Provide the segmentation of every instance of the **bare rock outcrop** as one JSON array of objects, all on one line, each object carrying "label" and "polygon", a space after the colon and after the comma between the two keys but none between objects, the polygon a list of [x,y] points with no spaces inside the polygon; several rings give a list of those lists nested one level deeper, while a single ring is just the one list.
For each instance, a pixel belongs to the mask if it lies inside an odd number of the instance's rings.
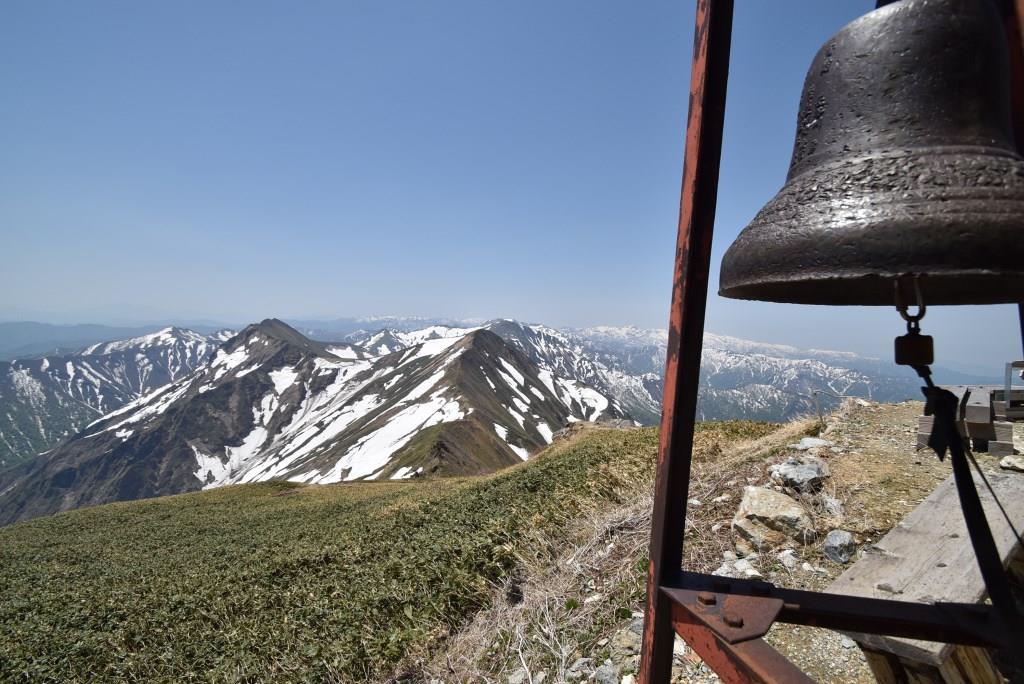
[{"label": "bare rock outcrop", "polygon": [[738,548],[745,546],[758,550],[780,545],[794,540],[800,543],[807,543],[813,541],[816,535],[813,522],[803,507],[796,501],[785,494],[764,487],[746,486],[744,490],[742,501],[733,519],[732,526],[738,536]]}]

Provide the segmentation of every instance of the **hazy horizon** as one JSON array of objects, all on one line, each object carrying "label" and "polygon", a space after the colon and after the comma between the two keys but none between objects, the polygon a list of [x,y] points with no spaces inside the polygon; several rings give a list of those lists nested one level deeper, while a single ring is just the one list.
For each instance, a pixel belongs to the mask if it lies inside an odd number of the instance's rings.
[{"label": "hazy horizon", "polygon": [[[75,318],[42,320],[38,318],[10,317],[0,312],[0,323],[40,323],[59,326],[98,325],[116,328],[159,328],[168,326],[240,329],[268,318],[276,318],[294,325],[312,326],[323,325],[327,329],[331,323],[356,320],[371,322],[375,319],[421,319],[427,322],[442,320],[457,324],[470,325],[507,317],[527,324],[542,324],[559,329],[578,329],[602,326],[621,327],[633,327],[643,330],[667,330],[667,325],[642,326],[631,323],[611,323],[607,321],[596,321],[580,324],[569,324],[508,316],[455,316],[412,314],[382,314],[319,316],[265,315],[246,320],[229,320],[194,317],[176,317],[145,319],[118,318],[87,320],[79,320]],[[868,338],[870,343],[859,348],[849,345],[844,347],[810,344],[785,336],[769,338],[730,333],[707,326],[704,332],[729,336],[765,344],[786,345],[805,350],[848,352],[885,361],[891,360],[891,339],[881,341]],[[951,339],[940,337],[936,343],[939,350],[936,367],[997,379],[1002,379],[1003,362],[988,363],[986,359],[978,357],[957,358],[951,354],[942,355],[942,345]],[[943,316],[939,323],[957,325],[956,321]],[[893,337],[903,332],[894,327]],[[953,343],[959,342],[961,338],[952,338]]]}]

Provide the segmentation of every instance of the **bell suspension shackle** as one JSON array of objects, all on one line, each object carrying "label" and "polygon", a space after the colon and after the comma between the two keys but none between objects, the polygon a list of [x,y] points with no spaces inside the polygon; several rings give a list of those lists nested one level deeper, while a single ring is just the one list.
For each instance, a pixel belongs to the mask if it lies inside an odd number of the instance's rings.
[{"label": "bell suspension shackle", "polygon": [[908,331],[912,329],[919,329],[919,324],[926,314],[926,308],[920,284],[920,275],[913,275],[912,280],[917,310],[917,314],[908,314],[909,307],[904,298],[903,291],[901,287],[901,278],[894,279],[895,301],[895,305],[902,318],[908,323]]}]

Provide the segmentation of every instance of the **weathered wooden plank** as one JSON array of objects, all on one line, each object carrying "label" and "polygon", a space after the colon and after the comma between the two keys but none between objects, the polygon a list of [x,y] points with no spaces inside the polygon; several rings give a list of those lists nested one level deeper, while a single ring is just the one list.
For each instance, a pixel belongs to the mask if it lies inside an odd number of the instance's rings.
[{"label": "weathered wooden plank", "polygon": [[[1024,388],[1013,388],[1009,393],[1009,399],[1012,401],[1024,401]],[[1006,400],[1007,394],[1003,388],[998,388],[991,391],[993,399],[1002,401]]]},{"label": "weathered wooden plank", "polygon": [[969,395],[967,396],[964,411],[964,420],[970,423],[988,423],[992,421],[993,414],[991,394],[990,390],[979,387],[971,387]]},{"label": "weathered wooden plank", "polygon": [[906,677],[902,676],[903,668],[902,664],[897,657],[889,653],[876,651],[866,648],[862,648],[867,663],[878,684],[901,684],[906,681]]},{"label": "weathered wooden plank", "polygon": [[973,439],[983,439],[993,441],[1012,442],[1013,438],[1013,423],[1006,421],[994,421],[989,423],[977,423],[965,422],[967,434]]},{"label": "weathered wooden plank", "polygon": [[[934,422],[934,416],[919,416],[918,421],[918,428],[919,432],[925,432],[930,433]],[[957,421],[957,425],[958,431],[961,436],[967,436],[966,428],[964,421]]]},{"label": "weathered wooden plank", "polygon": [[[916,448],[919,450],[927,447],[933,426],[934,416],[918,416],[918,428]],[[964,421],[957,421],[957,425],[958,431],[961,436],[967,436],[966,427]]]},{"label": "weathered wooden plank", "polygon": [[1001,457],[1014,455],[1015,451],[1013,441],[993,441],[988,441],[988,452],[993,456]]},{"label": "weathered wooden plank", "polygon": [[959,385],[957,386],[947,386],[943,388],[954,394],[958,400],[958,414],[957,416],[958,420],[962,420],[964,416],[964,408],[965,404],[964,399],[967,395],[969,390],[968,386]]},{"label": "weathered wooden plank", "polygon": [[[923,502],[829,587],[831,593],[930,603],[940,601],[973,603],[982,601],[985,589],[967,533],[954,483],[951,476],[936,488]],[[953,647],[944,644],[872,635],[850,634],[854,639],[872,650],[888,652],[910,660],[940,666],[949,658]],[[1024,474],[992,473],[988,478],[1011,518],[1018,527],[1024,526]],[[975,479],[998,549],[1006,564],[1022,551],[984,486]]]},{"label": "weathered wooden plank", "polygon": [[1006,410],[1007,402],[1005,401],[993,400],[993,408],[994,416],[996,420],[1006,420]]},{"label": "weathered wooden plank", "polygon": [[916,662],[887,653],[863,649],[867,663],[878,684],[1003,684],[1004,680],[998,671],[990,655],[984,648],[959,646],[953,649],[948,659],[941,666]]},{"label": "weathered wooden plank", "polygon": [[954,647],[950,656],[943,665],[938,668],[939,681],[960,684],[1003,684],[1004,680],[998,671],[989,652],[983,648],[963,646]]}]

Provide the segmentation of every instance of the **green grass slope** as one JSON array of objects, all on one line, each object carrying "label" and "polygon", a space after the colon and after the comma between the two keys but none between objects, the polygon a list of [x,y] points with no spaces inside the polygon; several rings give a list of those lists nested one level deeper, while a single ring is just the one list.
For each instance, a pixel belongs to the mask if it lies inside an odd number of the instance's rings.
[{"label": "green grass slope", "polygon": [[[0,529],[0,681],[366,681],[384,678],[400,663],[426,655],[493,596],[494,584],[514,572],[517,552],[537,531],[557,535],[585,507],[621,501],[649,487],[657,438],[654,430],[587,430],[527,463],[487,477],[313,486],[279,483],[233,486],[214,491],[83,509]],[[744,436],[765,429],[750,425],[736,431]]]},{"label": "green grass slope", "polygon": [[422,468],[425,476],[466,476],[490,473],[523,461],[491,430],[472,417],[462,420],[442,423],[420,431],[409,443],[393,456],[386,469],[380,474],[379,479],[386,479],[404,467],[413,470]]}]

